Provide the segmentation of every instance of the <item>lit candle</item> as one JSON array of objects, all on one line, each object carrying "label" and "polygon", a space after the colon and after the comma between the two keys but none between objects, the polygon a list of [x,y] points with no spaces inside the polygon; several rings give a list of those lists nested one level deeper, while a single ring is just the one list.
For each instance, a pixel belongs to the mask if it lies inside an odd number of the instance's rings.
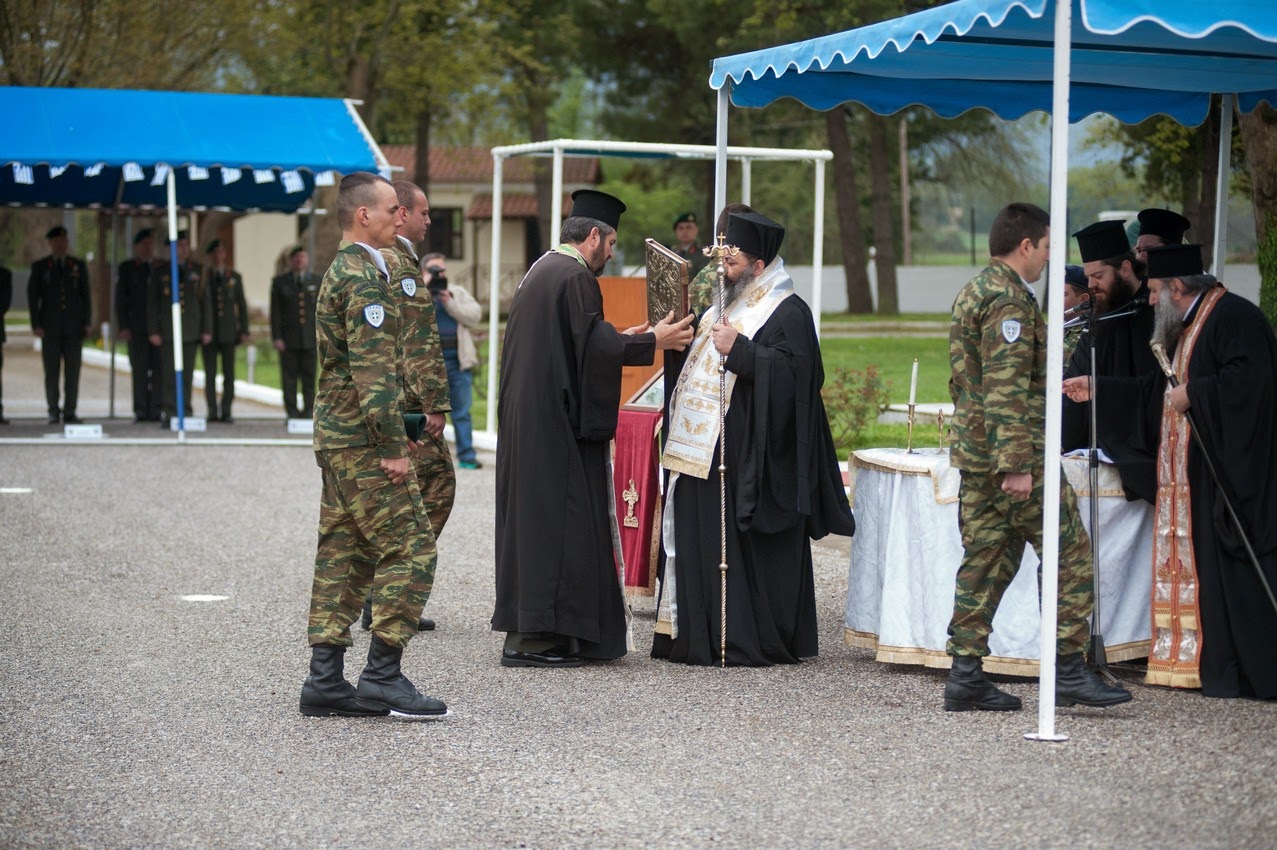
[{"label": "lit candle", "polygon": [[908,405],[913,406],[916,402],[916,393],[918,377],[918,361],[916,356],[913,361]]}]

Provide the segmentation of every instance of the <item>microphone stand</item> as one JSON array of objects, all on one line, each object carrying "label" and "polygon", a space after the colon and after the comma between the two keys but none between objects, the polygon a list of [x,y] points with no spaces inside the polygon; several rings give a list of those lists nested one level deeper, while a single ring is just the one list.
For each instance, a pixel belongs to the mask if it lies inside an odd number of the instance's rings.
[{"label": "microphone stand", "polygon": [[[1093,612],[1090,627],[1089,657],[1096,672],[1110,684],[1117,684],[1117,679],[1108,666],[1102,622],[1100,566],[1099,475],[1099,458],[1097,442],[1097,413],[1098,401],[1096,323],[1100,318],[1096,316],[1096,310],[1087,311],[1086,319],[1089,351],[1089,373],[1091,391],[1088,403],[1089,425],[1089,456],[1088,470],[1090,494],[1089,504],[1090,531],[1089,535],[1093,574]],[[1133,307],[1123,315],[1132,315],[1136,311]]]}]

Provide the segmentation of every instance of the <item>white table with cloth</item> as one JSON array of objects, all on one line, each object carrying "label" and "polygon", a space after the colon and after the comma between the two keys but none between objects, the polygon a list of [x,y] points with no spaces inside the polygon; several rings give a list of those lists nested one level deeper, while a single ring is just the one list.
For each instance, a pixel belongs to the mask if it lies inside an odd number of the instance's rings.
[{"label": "white table with cloth", "polygon": [[[852,541],[845,620],[845,643],[876,650],[879,661],[949,667],[945,646],[954,600],[955,578],[963,553],[958,525],[959,471],[949,465],[948,450],[930,448],[907,453],[904,449],[868,449],[854,452],[849,463],[851,496],[858,528]],[[1100,576],[1101,625],[1110,662],[1147,656],[1150,636],[1150,602],[1153,507],[1142,501],[1127,502],[1115,467],[1102,463],[1099,470]],[[1036,677],[1040,636],[1038,558],[1028,545],[1021,566],[995,614],[986,671]],[[1062,466],[1077,495],[1083,523],[1090,529],[1090,491],[1086,458],[1065,457]]]}]

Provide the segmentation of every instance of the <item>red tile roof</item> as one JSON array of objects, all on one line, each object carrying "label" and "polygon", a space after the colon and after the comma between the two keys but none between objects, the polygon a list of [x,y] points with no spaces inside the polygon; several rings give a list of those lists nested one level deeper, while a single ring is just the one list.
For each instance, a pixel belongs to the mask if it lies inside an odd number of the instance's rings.
[{"label": "red tile roof", "polygon": [[[528,219],[537,217],[538,204],[535,195],[524,193],[503,193],[503,219]],[[490,219],[492,214],[492,193],[479,193],[474,195],[465,215],[469,219]],[[565,216],[571,206],[571,199],[569,195],[564,195],[562,203]]]},{"label": "red tile roof", "polygon": [[[493,173],[493,162],[490,149],[480,147],[432,146],[430,150],[430,181],[441,183],[474,183],[491,184]],[[600,180],[598,157],[564,157],[563,180],[565,184],[595,184]],[[416,145],[381,145],[382,150],[391,164],[405,170],[394,172],[393,179],[415,180]],[[506,182],[531,183],[533,178],[532,169],[533,157],[511,157],[505,161],[503,172]]]}]

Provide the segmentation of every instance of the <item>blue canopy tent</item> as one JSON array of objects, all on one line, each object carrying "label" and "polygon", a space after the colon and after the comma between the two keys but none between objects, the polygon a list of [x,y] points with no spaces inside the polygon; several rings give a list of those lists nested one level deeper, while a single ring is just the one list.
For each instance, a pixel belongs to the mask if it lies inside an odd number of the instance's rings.
[{"label": "blue canopy tent", "polygon": [[[176,239],[178,208],[294,212],[310,199],[316,185],[332,185],[337,174],[363,170],[388,172],[390,166],[349,100],[151,91],[0,87],[0,112],[21,123],[22,132],[0,135],[0,203],[16,206],[58,206],[121,210],[168,207],[169,238]],[[178,393],[179,439],[184,432],[180,339],[174,346]],[[180,333],[176,286],[173,293],[174,327]],[[170,261],[176,279],[176,256]]]},{"label": "blue canopy tent", "polygon": [[[822,111],[852,101],[883,115],[917,104],[949,117],[980,107],[1010,120],[1038,110],[1069,119],[1052,121],[1051,218],[1058,223],[1066,219],[1068,124],[1095,113],[1105,113],[1130,123],[1163,113],[1188,126],[1205,120],[1213,93],[1224,96],[1216,219],[1223,219],[1233,104],[1247,112],[1263,100],[1277,105],[1277,5],[1270,0],[1224,0],[1214,3],[1180,0],[962,0],[848,32],[714,60],[709,85],[718,92],[717,158],[715,208],[725,205],[728,103],[759,108],[787,96]],[[1037,740],[1064,740],[1054,729],[1054,644],[1058,565],[1058,526],[1044,524],[1041,678]],[[1047,393],[1044,516],[1058,516],[1060,426],[1061,396],[1053,390]],[[1065,240],[1057,237],[1051,244],[1049,312],[1062,313]],[[1062,379],[1062,328],[1052,321],[1048,335],[1048,387],[1058,388]],[[1222,269],[1224,227],[1216,227],[1215,270]]]}]

